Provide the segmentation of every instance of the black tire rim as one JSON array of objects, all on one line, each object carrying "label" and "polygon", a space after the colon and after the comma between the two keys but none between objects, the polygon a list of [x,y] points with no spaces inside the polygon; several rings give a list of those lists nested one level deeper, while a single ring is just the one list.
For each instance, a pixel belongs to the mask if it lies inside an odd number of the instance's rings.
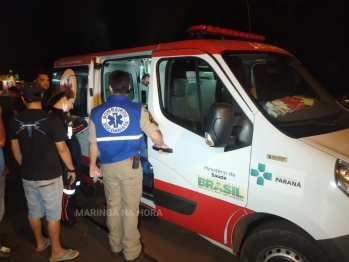
[{"label": "black tire rim", "polygon": [[281,247],[270,247],[263,250],[258,257],[261,258],[256,261],[267,262],[308,262],[302,255],[295,251],[289,248]]}]

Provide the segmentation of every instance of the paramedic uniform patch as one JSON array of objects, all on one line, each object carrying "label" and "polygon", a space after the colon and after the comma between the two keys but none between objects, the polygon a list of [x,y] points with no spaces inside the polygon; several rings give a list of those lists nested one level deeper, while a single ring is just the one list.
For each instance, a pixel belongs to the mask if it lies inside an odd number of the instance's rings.
[{"label": "paramedic uniform patch", "polygon": [[101,119],[102,125],[108,132],[113,133],[120,133],[127,129],[129,125],[130,121],[130,119],[128,113],[123,108],[117,107],[111,107],[104,112]]}]

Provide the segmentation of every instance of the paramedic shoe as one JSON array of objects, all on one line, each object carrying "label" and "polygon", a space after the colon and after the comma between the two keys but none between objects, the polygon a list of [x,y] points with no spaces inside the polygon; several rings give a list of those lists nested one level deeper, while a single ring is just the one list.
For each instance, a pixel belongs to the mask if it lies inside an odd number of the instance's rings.
[{"label": "paramedic shoe", "polygon": [[8,258],[14,256],[19,253],[19,248],[13,247],[9,247],[1,245],[3,246],[0,249],[0,259],[3,258]]},{"label": "paramedic shoe", "polygon": [[141,253],[139,256],[132,260],[130,260],[124,259],[125,262],[139,262],[148,261],[146,258],[146,261],[144,257]]},{"label": "paramedic shoe", "polygon": [[127,260],[125,257],[124,260],[126,262],[140,262],[144,261],[144,249],[142,244],[142,248],[141,251],[137,257],[131,260]]},{"label": "paramedic shoe", "polygon": [[75,226],[78,222],[79,221],[75,218],[71,218],[73,219],[63,221],[62,219],[60,222],[62,226],[63,224],[63,226],[71,228]]},{"label": "paramedic shoe", "polygon": [[142,257],[140,256],[138,256],[138,257],[132,260],[126,260],[126,259],[123,261],[128,262],[137,262],[140,261],[138,262],[144,261],[144,257],[142,261]]},{"label": "paramedic shoe", "polygon": [[121,252],[124,250],[122,250],[118,252],[115,252],[111,251],[113,257],[118,257],[121,262],[123,258],[123,252]]}]

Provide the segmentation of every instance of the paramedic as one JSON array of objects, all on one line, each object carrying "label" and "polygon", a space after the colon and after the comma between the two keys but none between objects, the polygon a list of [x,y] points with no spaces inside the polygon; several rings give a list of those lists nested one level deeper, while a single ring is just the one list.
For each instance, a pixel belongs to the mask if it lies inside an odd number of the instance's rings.
[{"label": "paramedic", "polygon": [[[60,228],[61,206],[63,188],[62,177],[62,169],[59,157],[63,160],[65,164],[69,169],[69,177],[73,183],[75,179],[75,172],[69,151],[65,142],[67,135],[63,126],[57,116],[47,113],[41,109],[42,88],[37,83],[24,83],[20,88],[21,95],[27,107],[27,109],[13,117],[10,122],[10,135],[12,152],[16,160],[21,167],[21,173],[23,185],[28,207],[28,215],[29,223],[34,234],[37,244],[36,251],[42,251],[50,245],[52,246],[50,261],[57,261],[75,258],[80,253],[76,250],[62,248],[60,241]],[[41,218],[45,216],[48,222],[48,226],[49,239],[44,237],[41,230]]]},{"label": "paramedic", "polygon": [[78,118],[82,121],[76,121],[69,115],[69,111],[73,108],[75,97],[74,91],[68,88],[49,99],[49,112],[57,115],[63,124],[69,138],[66,142],[71,154],[76,175],[75,181],[71,184],[67,177],[68,173],[66,168],[63,164],[63,192],[62,207],[61,224],[67,227],[73,227],[79,222],[74,216],[76,209],[76,187],[80,185],[81,173],[81,150],[79,142],[75,135],[82,130],[87,127],[88,123],[82,118]]},{"label": "paramedic", "polygon": [[[123,71],[117,70],[110,74],[109,79],[109,88],[112,95],[108,97],[107,102],[92,109],[89,124],[89,137],[90,147],[89,151],[90,163],[90,176],[95,177],[98,175],[103,175],[104,186],[108,210],[107,221],[107,225],[109,229],[109,242],[113,252],[123,252],[126,260],[132,260],[137,258],[141,254],[140,234],[137,228],[139,205],[142,193],[142,168],[140,164],[138,168],[132,168],[134,159],[138,159],[138,155],[143,153],[145,146],[145,142],[142,131],[151,138],[156,147],[161,148],[167,148],[163,141],[163,137],[157,126],[149,121],[149,112],[140,104],[130,101],[126,94],[131,87],[129,81],[129,74]],[[101,172],[96,165],[98,150],[100,154]],[[159,153],[163,153],[160,149]]]}]

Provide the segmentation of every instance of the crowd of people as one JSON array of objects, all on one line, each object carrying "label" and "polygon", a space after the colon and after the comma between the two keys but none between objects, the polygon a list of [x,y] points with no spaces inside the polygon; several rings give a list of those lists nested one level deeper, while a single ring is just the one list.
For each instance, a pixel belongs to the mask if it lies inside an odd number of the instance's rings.
[{"label": "crowd of people", "polygon": [[[14,87],[9,89],[11,100],[11,108],[14,115],[9,124],[9,134],[13,156],[20,166],[24,192],[27,200],[29,224],[36,239],[36,251],[41,252],[51,245],[51,252],[50,261],[61,261],[73,259],[80,254],[77,250],[63,248],[60,243],[60,225],[73,228],[78,222],[74,215],[76,207],[76,187],[80,184],[81,172],[81,150],[76,134],[88,126],[89,130],[89,139],[90,177],[96,177],[103,176],[108,211],[107,224],[109,231],[109,241],[112,251],[116,253],[123,252],[126,261],[134,261],[141,254],[140,234],[137,228],[138,218],[138,210],[142,192],[142,167],[139,160],[146,147],[145,143],[144,134],[149,137],[157,148],[167,148],[163,140],[162,134],[156,125],[150,121],[150,115],[141,104],[132,102],[127,95],[131,87],[128,73],[118,70],[111,73],[109,77],[109,88],[112,95],[108,98],[106,102],[92,109],[90,118],[74,121],[69,112],[74,107],[75,95],[71,89],[62,90],[58,93],[53,95],[49,87],[49,75],[42,71],[38,71],[32,82],[26,82],[18,88]],[[4,212],[5,165],[2,150],[0,150],[0,222]],[[0,258],[5,258],[17,255],[20,249],[1,245],[0,237]],[[116,128],[121,124],[116,120],[119,113],[128,115],[129,122],[122,122],[123,128]],[[5,137],[5,131],[0,119],[0,148],[4,145]],[[48,238],[42,234],[42,218],[47,220]],[[103,122],[103,115],[108,112],[115,121]],[[149,75],[142,78],[142,84],[146,86],[149,82]],[[96,164],[99,156],[100,168]]]}]

